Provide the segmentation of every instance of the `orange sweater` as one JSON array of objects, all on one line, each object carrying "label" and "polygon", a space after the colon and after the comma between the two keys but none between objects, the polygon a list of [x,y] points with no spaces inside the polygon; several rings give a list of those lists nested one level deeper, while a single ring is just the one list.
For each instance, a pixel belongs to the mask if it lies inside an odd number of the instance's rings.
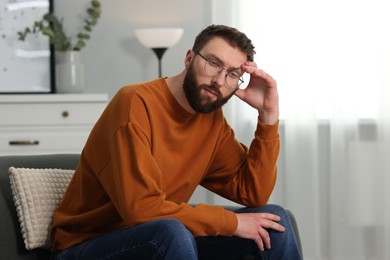
[{"label": "orange sweater", "polygon": [[186,204],[199,184],[224,197],[248,206],[257,206],[266,204],[276,182],[276,163],[279,151],[278,124],[266,126],[259,123],[249,150],[235,139],[233,131],[225,120],[221,109],[209,114],[192,114],[183,109],[174,98],[163,79],[145,83],[126,86],[119,91],[109,104],[94,127],[82,152],[81,157],[73,178],[61,203],[54,216],[53,231],[53,250],[66,248],[74,244],[111,231],[162,218],[174,218],[180,220],[195,236],[216,235],[232,236],[237,229],[237,219],[235,214],[220,207],[203,204],[194,207]]}]

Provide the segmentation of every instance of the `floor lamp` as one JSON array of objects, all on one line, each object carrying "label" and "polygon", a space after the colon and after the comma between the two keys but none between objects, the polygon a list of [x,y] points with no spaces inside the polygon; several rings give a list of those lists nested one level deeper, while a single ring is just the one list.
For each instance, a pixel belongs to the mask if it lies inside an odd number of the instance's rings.
[{"label": "floor lamp", "polygon": [[167,49],[173,46],[181,39],[183,32],[183,28],[149,28],[145,29],[139,29],[135,30],[135,34],[137,39],[145,46],[153,50],[157,57],[158,61],[158,74],[160,78],[162,75],[162,59],[163,55]]}]

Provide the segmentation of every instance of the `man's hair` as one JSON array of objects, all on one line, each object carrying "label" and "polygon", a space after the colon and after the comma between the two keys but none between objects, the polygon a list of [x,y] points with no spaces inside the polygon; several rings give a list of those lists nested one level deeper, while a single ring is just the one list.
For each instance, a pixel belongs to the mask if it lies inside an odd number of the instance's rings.
[{"label": "man's hair", "polygon": [[223,25],[210,25],[200,32],[195,39],[194,44],[192,49],[195,51],[199,51],[212,39],[216,37],[220,37],[227,41],[231,46],[239,48],[242,51],[247,54],[247,60],[252,61],[254,60],[255,48],[250,39],[246,35],[235,28]]}]

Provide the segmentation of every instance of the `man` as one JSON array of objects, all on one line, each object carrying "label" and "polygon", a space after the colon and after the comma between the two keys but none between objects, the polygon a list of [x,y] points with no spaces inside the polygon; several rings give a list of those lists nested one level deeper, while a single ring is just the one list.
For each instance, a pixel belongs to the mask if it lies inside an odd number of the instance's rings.
[{"label": "man", "polygon": [[[61,204],[55,214],[53,229],[53,250],[57,259],[232,259],[252,253],[258,259],[300,259],[295,237],[285,211],[276,205],[266,205],[276,182],[276,165],[279,149],[278,120],[279,112],[276,82],[253,62],[254,48],[251,42],[244,34],[233,28],[220,25],[212,25],[203,30],[196,38],[193,47],[185,56],[185,69],[178,75],[122,88],[115,96],[105,110],[93,129],[82,153],[77,169]],[[254,139],[249,149],[238,142],[223,115],[221,107],[234,94],[259,112],[258,124]],[[201,204],[193,207],[187,203],[198,184],[224,197],[249,207],[236,212],[227,211],[223,207]],[[246,89],[238,89],[244,73],[250,73],[250,80]]]}]

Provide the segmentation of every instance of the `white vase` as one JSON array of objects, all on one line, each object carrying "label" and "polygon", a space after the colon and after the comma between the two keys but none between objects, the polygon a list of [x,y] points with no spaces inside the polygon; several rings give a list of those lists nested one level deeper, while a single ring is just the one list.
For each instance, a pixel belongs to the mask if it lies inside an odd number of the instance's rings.
[{"label": "white vase", "polygon": [[68,51],[64,52],[56,52],[56,93],[79,93],[83,92],[84,88],[84,69],[83,65],[80,60],[81,60],[80,53],[79,51]]}]

